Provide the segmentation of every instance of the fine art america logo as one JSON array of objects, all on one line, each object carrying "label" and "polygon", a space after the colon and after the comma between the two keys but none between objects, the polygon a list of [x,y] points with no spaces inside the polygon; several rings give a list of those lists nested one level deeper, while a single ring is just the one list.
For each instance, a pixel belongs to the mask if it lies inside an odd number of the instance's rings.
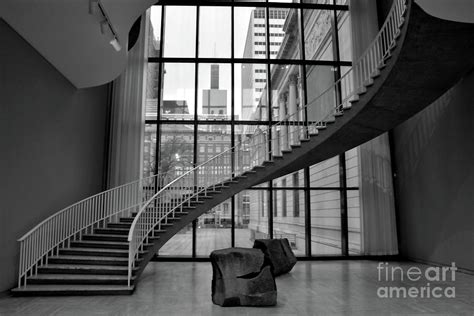
[{"label": "fine art america logo", "polygon": [[429,266],[425,268],[421,268],[417,266],[400,267],[402,266],[391,265],[387,262],[379,262],[377,268],[379,282],[384,282],[384,286],[377,287],[377,296],[381,298],[455,298],[455,286],[451,286],[455,283],[455,276],[457,268],[454,262],[448,267]]}]

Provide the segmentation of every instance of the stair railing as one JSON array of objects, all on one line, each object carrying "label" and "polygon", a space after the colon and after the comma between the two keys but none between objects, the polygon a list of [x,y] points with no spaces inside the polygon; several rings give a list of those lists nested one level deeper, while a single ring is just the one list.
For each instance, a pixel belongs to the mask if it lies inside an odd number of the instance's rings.
[{"label": "stair railing", "polygon": [[167,173],[161,173],[156,175],[145,178],[122,185],[97,194],[82,200],[57,212],[40,223],[18,240],[20,244],[20,254],[18,278],[18,287],[26,286],[28,277],[37,274],[38,267],[48,263],[49,258],[58,254],[60,248],[70,245],[71,241],[80,240],[82,235],[92,232],[95,227],[105,227],[108,222],[116,222],[120,216],[130,216],[132,212],[137,211],[144,201],[148,201],[158,190],[166,185],[171,179]]},{"label": "stair railing", "polygon": [[[279,122],[264,130],[259,128],[248,138],[239,142],[236,146],[221,153],[194,168],[168,184],[143,204],[133,222],[128,235],[129,249],[128,276],[128,285],[131,286],[133,270],[145,245],[160,232],[163,224],[167,224],[169,219],[175,218],[176,212],[182,212],[183,208],[190,207],[194,201],[198,203],[203,199],[212,196],[216,189],[223,188],[234,179],[241,177],[256,166],[264,165],[266,161],[282,155],[286,151],[308,139],[310,135],[317,134],[319,129],[325,128],[328,123],[334,121],[337,116],[343,115],[344,109],[351,108],[351,102],[357,98],[378,74],[386,59],[390,54],[391,49],[395,47],[397,38],[400,34],[407,6],[405,0],[395,0],[385,22],[371,44],[361,56],[345,74],[330,87],[305,105]],[[312,110],[322,102],[322,101],[333,100],[322,116],[306,120],[306,115],[310,116]],[[336,89],[340,92],[341,100],[336,102]]]}]

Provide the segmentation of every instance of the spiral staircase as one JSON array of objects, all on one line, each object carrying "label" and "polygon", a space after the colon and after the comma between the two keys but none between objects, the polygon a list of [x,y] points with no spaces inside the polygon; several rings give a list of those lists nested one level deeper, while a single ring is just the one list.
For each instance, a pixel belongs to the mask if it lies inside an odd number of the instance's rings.
[{"label": "spiral staircase", "polygon": [[[331,87],[299,110],[266,130],[256,130],[253,136],[173,180],[166,175],[158,175],[121,186],[81,201],[55,214],[41,223],[20,239],[20,255],[18,287],[12,290],[12,295],[88,295],[133,294],[141,273],[154,254],[174,235],[192,221],[210,209],[243,190],[329,158],[369,140],[391,129],[432,103],[474,67],[474,25],[440,20],[427,14],[411,0],[396,0],[380,32],[366,51],[347,73]],[[303,120],[308,109],[329,95],[333,95],[337,88],[343,97],[331,110],[316,121]]]}]

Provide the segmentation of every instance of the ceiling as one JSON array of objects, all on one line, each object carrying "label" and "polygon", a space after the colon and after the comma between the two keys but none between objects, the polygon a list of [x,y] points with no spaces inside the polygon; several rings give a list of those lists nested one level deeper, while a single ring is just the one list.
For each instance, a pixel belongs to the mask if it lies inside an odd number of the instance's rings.
[{"label": "ceiling", "polygon": [[[89,14],[89,0],[0,0],[0,16],[76,87],[83,88],[101,85],[113,80],[122,73],[127,61],[127,44],[129,31],[134,21],[149,7],[158,0],[100,0],[103,7],[116,33],[122,48],[118,53],[109,43],[110,39],[100,31],[101,14]],[[474,22],[474,0],[415,0],[424,10],[433,15],[445,19],[468,22]]]},{"label": "ceiling", "polygon": [[110,37],[101,33],[100,23],[102,19],[101,14],[89,14],[89,0],[0,0],[0,16],[14,29],[77,88],[83,88],[101,85],[113,80],[122,73],[127,61],[127,51],[128,33],[135,20],[149,7],[157,0],[100,0],[122,47],[118,53],[109,43]]}]

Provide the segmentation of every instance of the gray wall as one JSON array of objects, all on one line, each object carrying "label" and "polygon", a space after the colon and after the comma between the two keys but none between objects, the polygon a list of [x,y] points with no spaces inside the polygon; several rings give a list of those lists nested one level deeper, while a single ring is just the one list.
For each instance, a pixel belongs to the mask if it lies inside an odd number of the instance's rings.
[{"label": "gray wall", "polygon": [[412,259],[441,264],[449,264],[454,261],[458,267],[474,271],[474,250],[473,246],[474,236],[474,75],[472,71],[464,80],[453,88],[449,94],[394,130],[394,154],[397,170],[398,213],[400,249],[402,255]]},{"label": "gray wall", "polygon": [[[15,285],[18,260],[18,244],[16,240],[46,217],[64,207],[101,190],[103,177],[107,105],[107,86],[81,90],[76,89],[26,42],[2,20],[0,20],[1,57],[0,72],[0,248],[0,292],[6,291]],[[75,62],[72,55],[71,62]]]}]

